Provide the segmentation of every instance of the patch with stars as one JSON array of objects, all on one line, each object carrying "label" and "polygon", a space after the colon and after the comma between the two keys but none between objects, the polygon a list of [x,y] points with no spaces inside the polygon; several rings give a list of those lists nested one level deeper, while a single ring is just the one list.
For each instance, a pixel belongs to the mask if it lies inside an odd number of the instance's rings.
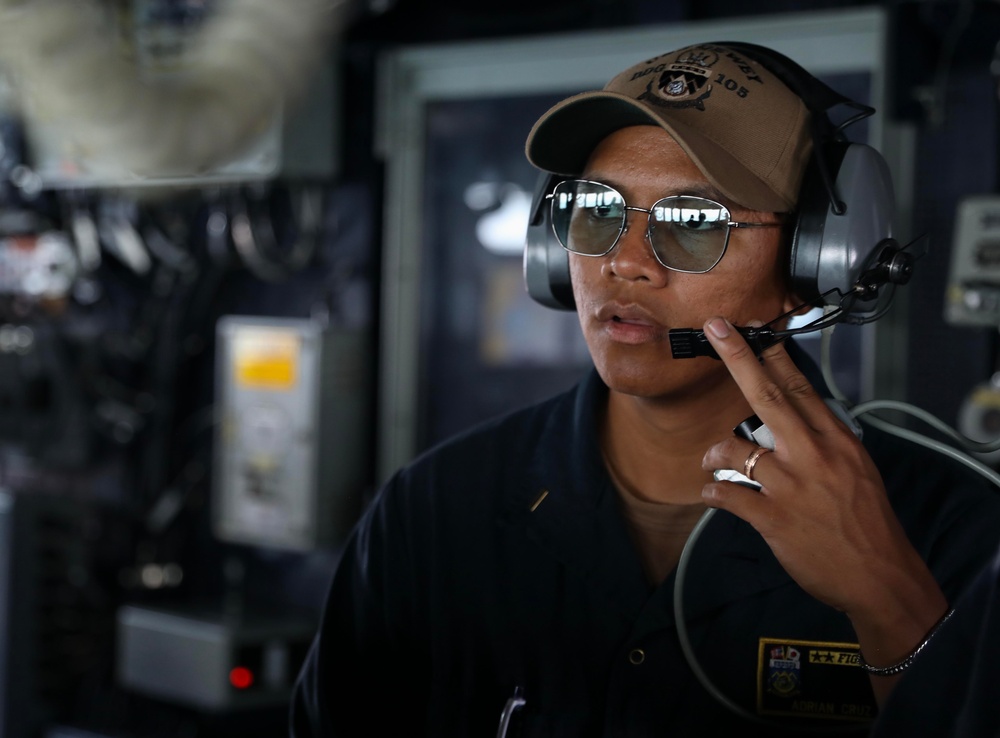
[{"label": "patch with stars", "polygon": [[870,721],[876,716],[876,705],[869,678],[860,666],[859,644],[810,641],[771,638],[759,638],[757,692],[757,712],[762,715],[774,715],[846,721]]}]

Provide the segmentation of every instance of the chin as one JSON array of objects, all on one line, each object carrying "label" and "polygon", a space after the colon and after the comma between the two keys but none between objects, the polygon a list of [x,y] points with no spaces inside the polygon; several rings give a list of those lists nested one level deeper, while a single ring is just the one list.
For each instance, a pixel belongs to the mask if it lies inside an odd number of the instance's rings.
[{"label": "chin", "polygon": [[654,361],[635,358],[603,356],[595,359],[595,366],[604,383],[614,392],[637,397],[652,399],[669,399],[675,397],[687,397],[714,386],[729,376],[724,364],[713,359],[705,357],[678,360],[668,356]]}]

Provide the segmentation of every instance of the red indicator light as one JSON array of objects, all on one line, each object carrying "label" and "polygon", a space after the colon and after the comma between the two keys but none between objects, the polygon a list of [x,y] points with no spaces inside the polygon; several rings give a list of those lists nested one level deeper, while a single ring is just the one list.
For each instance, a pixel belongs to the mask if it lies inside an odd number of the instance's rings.
[{"label": "red indicator light", "polygon": [[251,686],[254,681],[254,676],[251,670],[242,666],[237,666],[232,668],[229,674],[229,680],[232,686],[238,689],[245,689]]}]

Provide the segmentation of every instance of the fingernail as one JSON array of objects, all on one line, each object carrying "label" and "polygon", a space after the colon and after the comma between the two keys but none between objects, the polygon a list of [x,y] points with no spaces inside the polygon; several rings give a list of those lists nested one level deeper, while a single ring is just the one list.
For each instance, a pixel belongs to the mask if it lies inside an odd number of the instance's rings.
[{"label": "fingernail", "polygon": [[727,338],[730,334],[730,328],[728,322],[721,318],[713,318],[707,322],[707,327],[717,338]]}]

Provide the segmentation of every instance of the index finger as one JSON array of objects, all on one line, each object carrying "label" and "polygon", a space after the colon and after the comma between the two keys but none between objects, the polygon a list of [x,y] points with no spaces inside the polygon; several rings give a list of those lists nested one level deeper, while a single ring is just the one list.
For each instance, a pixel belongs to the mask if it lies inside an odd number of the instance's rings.
[{"label": "index finger", "polygon": [[[779,344],[767,349],[762,356],[766,361],[759,361],[751,348],[739,333],[726,319],[716,317],[707,321],[704,327],[706,336],[727,367],[746,399],[760,419],[774,431],[795,432],[802,422],[814,427],[816,418],[825,418],[828,414],[823,399],[794,363],[783,346]],[[798,411],[794,413],[781,412],[790,407]]]}]

